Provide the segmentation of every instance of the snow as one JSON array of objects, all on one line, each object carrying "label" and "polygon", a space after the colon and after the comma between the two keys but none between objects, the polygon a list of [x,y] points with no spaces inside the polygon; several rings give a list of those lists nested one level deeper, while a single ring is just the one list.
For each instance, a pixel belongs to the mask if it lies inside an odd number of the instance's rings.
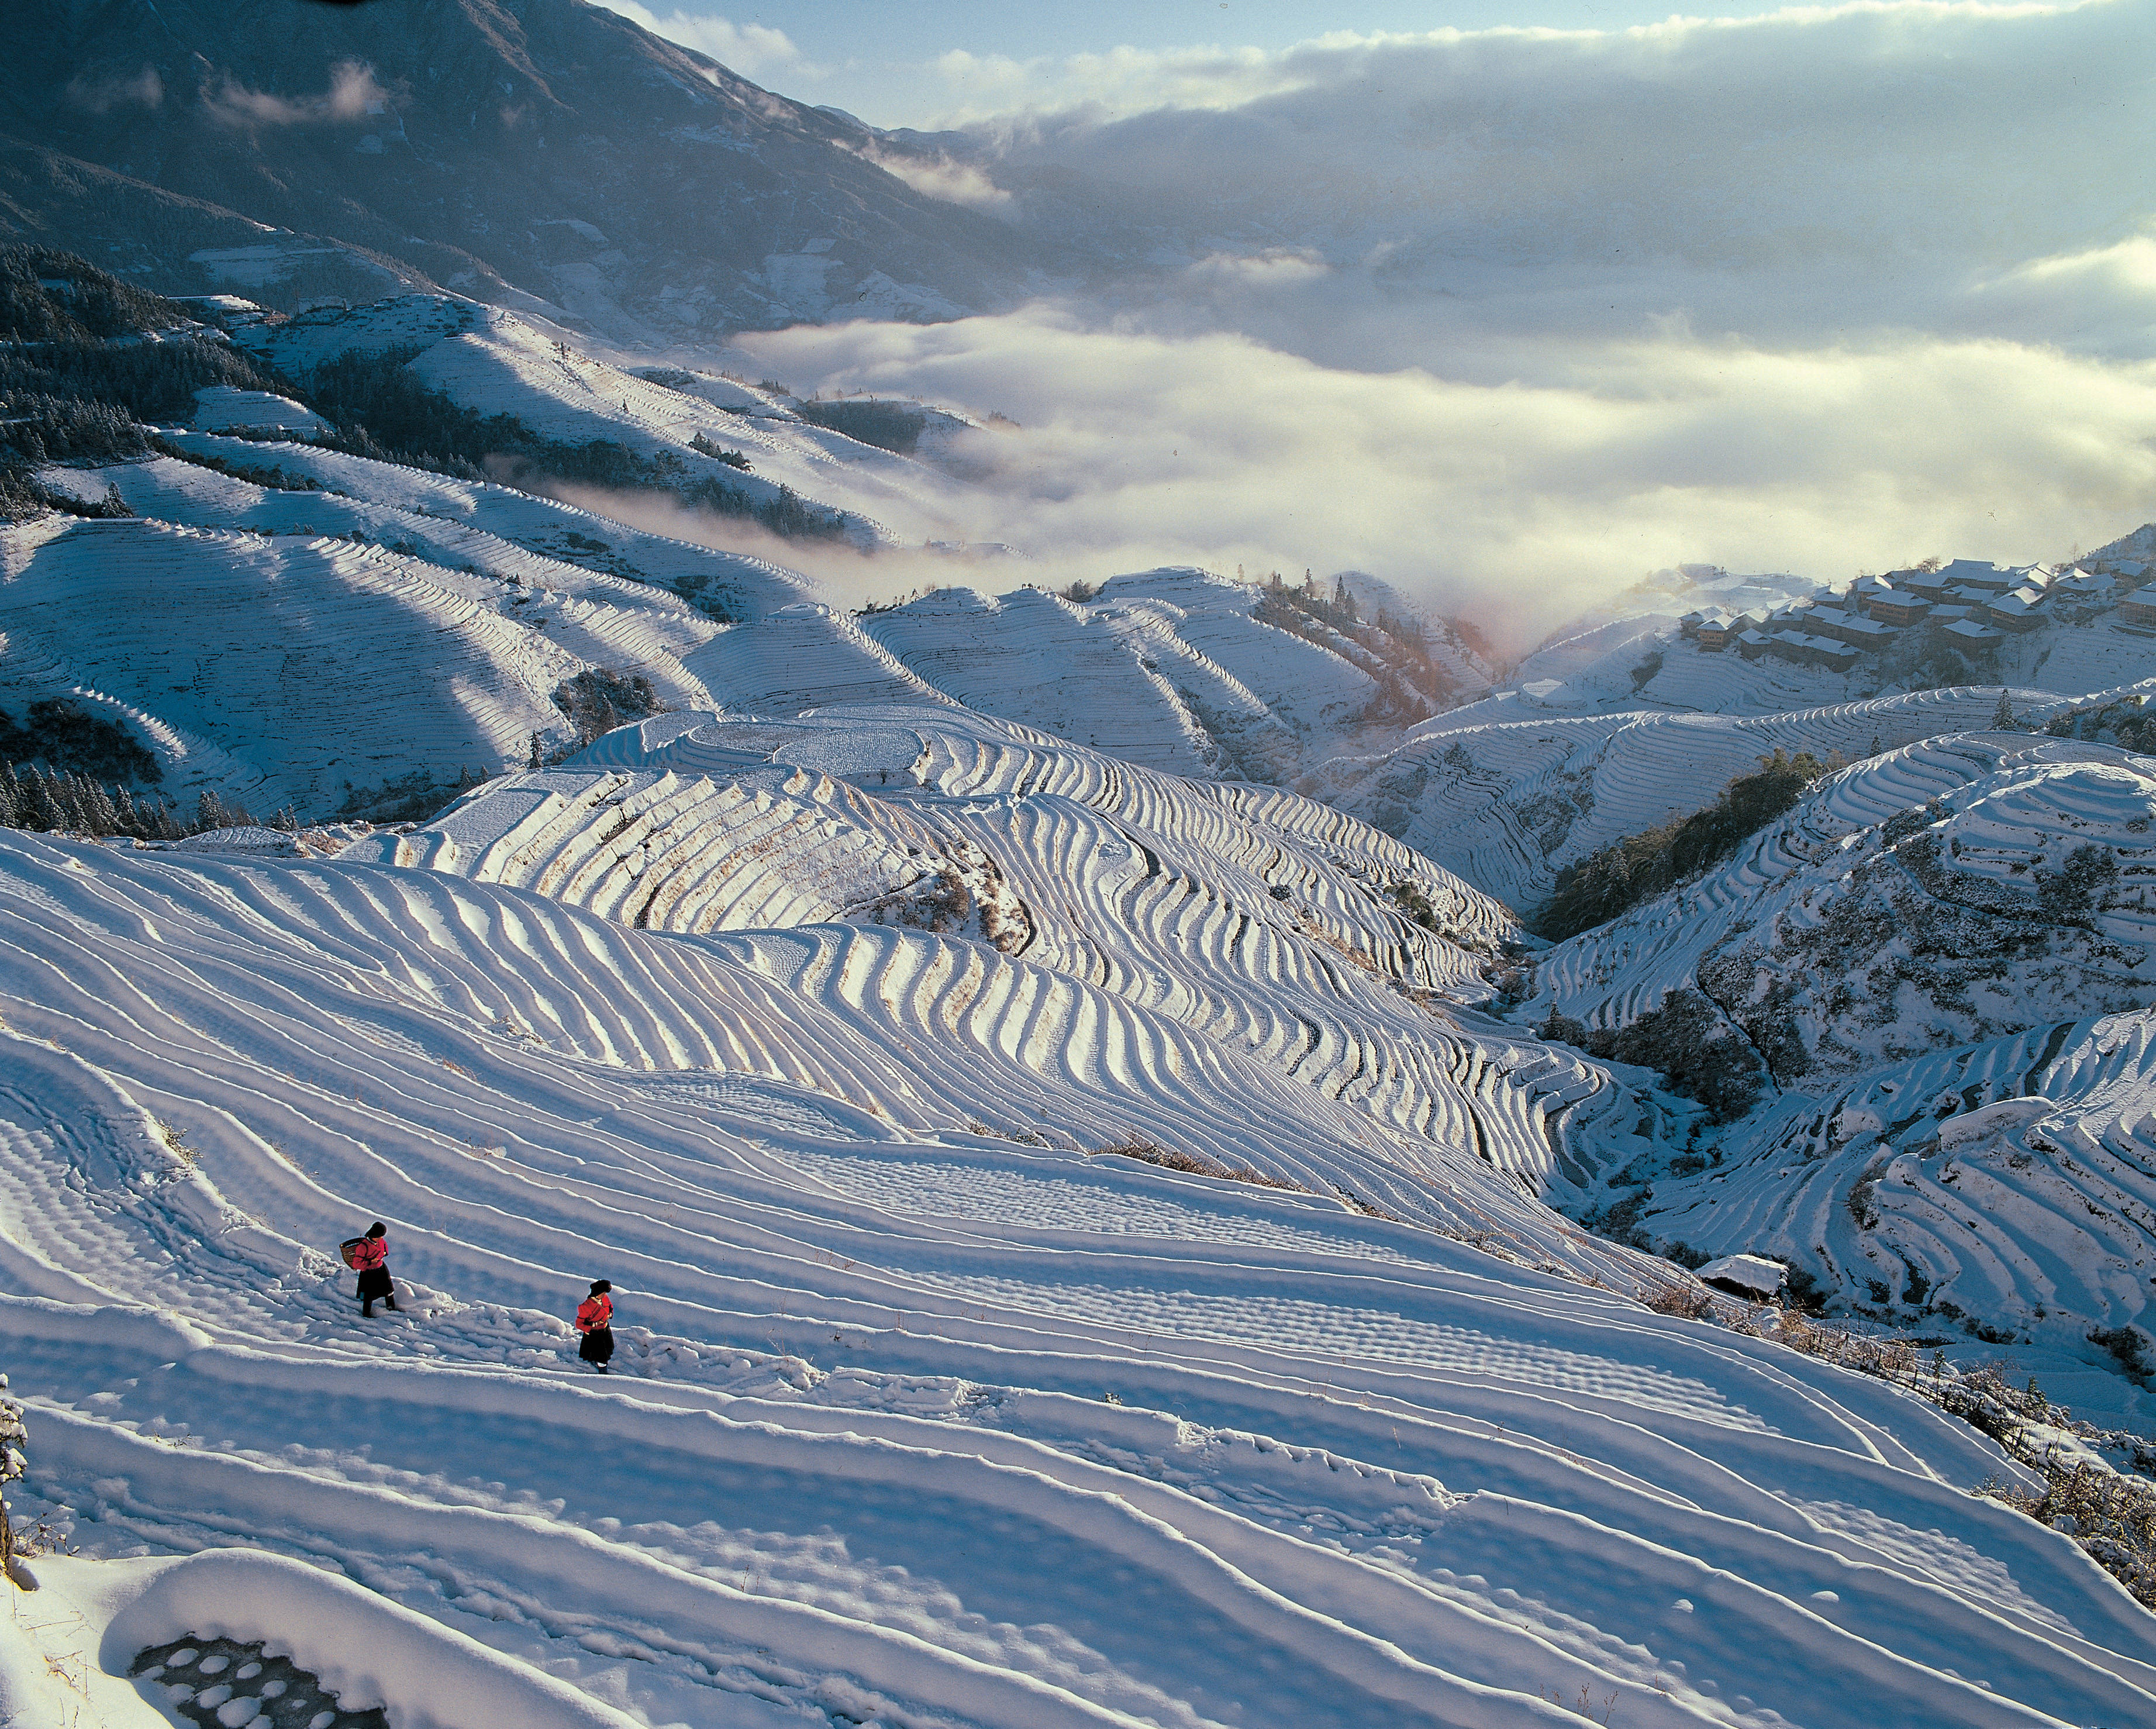
[{"label": "snow", "polygon": [[[516,492],[290,443],[171,431],[187,455],[41,476],[138,515],[0,528],[0,703],[66,692],[144,738],[167,782],[318,817],[345,789],[477,765],[493,775],[419,826],[221,830],[163,848],[0,831],[0,1345],[32,1435],[15,1517],[59,1544],[0,1633],[0,1722],[136,1726],[171,1720],[135,1654],[183,1636],[264,1641],[402,1729],[567,1725],[1213,1726],[2142,1723],[2156,1716],[2148,1617],[2068,1538],[1971,1490],[2027,1478],[1989,1440],[1895,1386],[1648,1303],[1690,1276],[1568,1219],[1630,1193],[1636,1228],[1753,1291],[1803,1270],[1844,1309],[2013,1347],[2056,1396],[2145,1429],[2152,1401],[2090,1337],[2153,1343],[2156,776],[2146,755],[2011,729],[2147,679],[2147,646],[2056,582],[2042,627],[1998,644],[1994,682],[1914,690],[1676,642],[1683,611],[1770,616],[1814,586],[1686,566],[1554,638],[1502,690],[1407,731],[1374,733],[1362,652],[1260,625],[1250,588],[1184,568],[1119,574],[1093,599],[947,590],[856,615],[806,577]],[[413,296],[249,330],[293,366],[357,347],[418,347],[414,373],[479,409],[656,453],[704,433],[809,497],[932,538],[963,480],[963,429],[914,463],[806,425],[773,394],[709,376],[608,368],[492,309]],[[1526,941],[1514,917],[1589,852],[1688,811],[1776,749],[1848,764],[1700,881],[1561,945]],[[1746,1118],[1716,1126],[1649,1070],[1599,1063],[1527,1032],[1550,1010],[1617,1027],[1679,988],[1703,988],[1788,1070]],[[595,668],[646,677],[665,708],[579,749],[554,691]],[[362,1321],[333,1245],[381,1217],[401,1306]],[[601,1275],[620,1305],[613,1373],[586,1372],[566,1317]],[[1448,635],[1439,646],[1471,688],[1491,671]],[[2122,571],[2148,533],[2091,557]]]},{"label": "snow", "polygon": [[1721,1257],[1696,1269],[1702,1282],[1731,1284],[1761,1299],[1774,1297],[1782,1289],[1787,1268],[1780,1263],[1757,1255],[1742,1253]]},{"label": "snow", "polygon": [[[1290,1022],[1342,990],[1342,1027],[1420,1026],[1465,1074],[1492,1035],[1455,1032],[1307,935],[1214,943],[1177,872],[1244,900],[1247,871],[1283,877],[1337,936],[1444,972],[1444,948],[1346,884],[1397,845],[1291,795],[1181,783],[956,711],[828,720],[921,740],[923,780],[880,821],[988,836],[1046,931],[1039,961],[919,931],[842,924],[680,935],[608,920],[533,890],[385,863],[126,851],[0,835],[2,1330],[33,1438],[18,1517],[54,1520],[83,1559],[45,1563],[59,1603],[108,1557],[191,1556],[126,1608],[116,1585],[87,1618],[104,1653],[184,1632],[263,1638],[428,1723],[641,1722],[1562,1722],[1552,1693],[1645,1724],[1765,1712],[1819,1724],[2137,1721],[2152,1698],[2143,1614],[2064,1538],[1965,1490],[2009,1467],[1989,1443],[1897,1391],[1737,1334],[1653,1315],[1620,1295],[1637,1258],[1568,1230],[1474,1152],[1471,1127],[1403,1127],[1327,1050],[1237,1026],[1236,970]],[[372,1216],[387,1218],[402,1310],[362,1325],[327,1247]],[[605,1382],[579,1372],[563,1316],[595,1271],[614,1280],[624,1351]],[[1516,1160],[1542,1134],[1503,1094],[1534,1085],[1521,1047],[1471,1083],[1493,1150]],[[654,747],[768,758],[819,727],[667,720]],[[1086,1155],[1133,1135],[1303,1183],[1276,1189]],[[806,780],[850,818],[884,800],[778,764]],[[782,858],[833,844],[814,824],[788,830]],[[1351,1211],[1332,1183],[1430,1225]],[[505,785],[443,820],[466,837]],[[188,1591],[184,1569],[215,1562],[234,1582]],[[265,1555],[311,1575],[267,1580]]]},{"label": "snow", "polygon": [[[421,383],[482,414],[511,414],[541,438],[576,445],[603,438],[646,455],[667,454],[683,461],[690,476],[714,477],[757,500],[775,497],[781,485],[845,512],[878,543],[918,547],[925,538],[960,537],[959,484],[937,466],[867,445],[802,419],[770,392],[717,389],[726,381],[691,377],[687,389],[670,388],[664,372],[626,370],[583,353],[505,310],[439,296],[407,294],[349,310],[321,312],[239,331],[234,338],[295,377],[344,352],[419,349],[406,368]],[[750,459],[747,473],[720,464],[690,448],[698,436]]]},{"label": "snow", "polygon": [[[1384,829],[1478,887],[1523,911],[1546,899],[1562,867],[1619,839],[1697,810],[1734,776],[1751,772],[1775,749],[1856,758],[1985,725],[1996,710],[1999,687],[1953,687],[1858,702],[1784,708],[1768,713],[1680,713],[1639,710],[1592,714],[1548,713],[1529,718],[1503,698],[1471,704],[1418,725],[1398,748],[1375,757],[1340,756],[1320,766],[1309,790]],[[2017,713],[2033,722],[2070,703],[2039,692],[2013,691]]]},{"label": "snow", "polygon": [[196,391],[198,407],[192,424],[197,430],[211,432],[240,431],[271,432],[311,436],[332,430],[326,423],[304,405],[281,395],[215,385]]}]

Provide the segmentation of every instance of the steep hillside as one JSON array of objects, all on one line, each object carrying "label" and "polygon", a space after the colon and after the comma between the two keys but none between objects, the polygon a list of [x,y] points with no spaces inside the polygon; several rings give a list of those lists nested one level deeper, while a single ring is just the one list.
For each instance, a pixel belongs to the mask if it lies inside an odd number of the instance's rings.
[{"label": "steep hillside", "polygon": [[708,704],[712,692],[685,662],[721,632],[707,613],[736,617],[789,605],[810,585],[778,568],[651,536],[527,494],[301,447],[182,435],[184,446],[232,471],[171,459],[89,470],[46,469],[49,487],[101,499],[110,488],[137,517],[95,521],[54,515],[0,530],[1,703],[70,695],[111,705],[141,734],[170,775],[165,791],[189,798],[203,785],[266,812],[286,804],[312,817],[333,812],[352,795],[415,775],[440,785],[526,760],[535,732],[549,754],[578,744],[578,726],[555,699],[562,683],[593,669],[634,672],[663,703]]},{"label": "steep hillside", "polygon": [[1045,249],[983,214],[923,196],[872,164],[875,136],[856,124],[773,95],[606,9],[568,0],[387,0],[350,8],[250,0],[213,8],[187,0],[71,0],[47,11],[0,72],[16,166],[4,218],[11,230],[69,246],[167,293],[230,291],[288,307],[316,295],[367,300],[403,286],[439,286],[655,347],[679,337],[830,316],[944,317],[1012,298]]},{"label": "steep hillside", "polygon": [[[706,374],[627,371],[584,354],[513,315],[449,296],[403,295],[350,309],[330,307],[282,321],[243,311],[225,316],[234,342],[282,373],[316,387],[332,409],[345,401],[379,439],[405,445],[454,437],[465,460],[497,467],[504,459],[542,482],[654,490],[728,514],[752,517],[783,533],[815,525],[773,521],[771,507],[786,490],[825,512],[838,512],[865,548],[899,539],[911,544],[954,533],[960,489],[937,468],[819,425],[783,394]],[[474,418],[452,433],[398,430],[412,393],[438,396]]]},{"label": "steep hillside", "polygon": [[1802,1269],[1842,1312],[1990,1342],[2039,1374],[2053,1396],[2125,1411],[2145,1431],[2156,1403],[2146,1391],[2156,1364],[2156,1011],[2145,1008],[2107,1017],[2062,1019],[1791,1093],[1690,1167],[1653,1171],[1650,1192],[1627,1211],[1643,1234],[1712,1254],[1740,1249],[1778,1256]]},{"label": "steep hillside", "polygon": [[[1617,1175],[1625,1232],[1712,1254],[1745,1249],[1789,1258],[1845,1308],[1890,1317],[1929,1311],[1992,1340],[2087,1361],[2112,1356],[2141,1380],[2156,1268],[2146,1129],[2156,1091],[2137,1057],[2156,1006],[2156,760],[2109,745],[1987,732],[1928,739],[1844,769],[1721,867],[1537,958],[1522,1014],[1549,1032],[1663,1069],[1740,1120],[1716,1130],[1700,1123]],[[1720,1042],[1705,1058],[1696,1032],[1681,1049],[1667,1003],[1689,1001]],[[1723,1072],[1720,1093],[1699,1084],[1703,1060]]]},{"label": "steep hillside", "polygon": [[2156,764],[2115,748],[1990,733],[1942,736],[1867,760],[1830,778],[1798,809],[1753,838],[1734,860],[1633,912],[1556,947],[1537,961],[1537,1002],[1590,1025],[1621,1025],[1656,1004],[1666,991],[1704,983],[1740,1019],[1785,1080],[1864,1067],[2066,1016],[2134,1006],[2152,986],[2140,974],[2155,936],[2144,905],[2155,855]]}]

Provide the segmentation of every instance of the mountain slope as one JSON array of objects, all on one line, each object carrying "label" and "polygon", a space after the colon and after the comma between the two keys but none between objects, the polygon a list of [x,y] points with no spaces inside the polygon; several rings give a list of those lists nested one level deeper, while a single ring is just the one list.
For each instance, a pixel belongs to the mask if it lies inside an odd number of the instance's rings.
[{"label": "mountain slope", "polygon": [[[35,1438],[18,1511],[53,1519],[83,1556],[228,1546],[234,1529],[282,1555],[326,1558],[390,1598],[648,1721],[773,1723],[838,1710],[855,1720],[1287,1725],[1562,1722],[1572,1702],[1643,1726],[1729,1721],[1733,1711],[1828,1725],[2137,1721],[2153,1696],[2143,1614],[2062,1536],[1963,1487],[2010,1467],[1987,1443],[1890,1386],[1523,1268],[1337,1202],[1024,1146],[962,1125],[1008,1083],[943,1043],[923,1063],[891,1041],[868,956],[934,958],[940,939],[828,927],[699,939],[626,929],[521,892],[377,865],[228,863],[0,836],[0,984],[10,998],[0,1167],[1,1327]],[[1235,1150],[1345,1149],[1358,1137],[1342,1107],[1232,1061],[1218,1068],[1031,1071],[1060,1120],[1083,1128],[1145,1106],[1219,1123]],[[378,1664],[363,1627],[221,1574],[219,1624],[363,1684]],[[362,1327],[321,1248],[374,1213],[388,1218],[403,1309]],[[595,1271],[615,1279],[623,1349],[611,1383],[578,1379],[560,1315]],[[430,1660],[407,1647],[395,1696],[427,1710]],[[62,1592],[90,1586],[69,1563],[40,1563]]]},{"label": "mountain slope", "polygon": [[[0,73],[0,100],[19,142],[53,153],[28,167],[14,193],[24,226],[171,292],[227,288],[287,305],[311,293],[343,293],[372,266],[383,293],[403,280],[545,310],[562,322],[659,346],[675,337],[838,316],[940,317],[1009,298],[1028,269],[1014,233],[988,217],[921,196],[865,159],[872,136],[857,126],[772,94],[604,8],[567,0],[388,0],[355,8],[249,0],[214,7],[180,0],[68,0],[42,13]],[[121,236],[101,205],[116,194],[154,203],[135,185],[195,202],[158,208],[192,217]],[[220,244],[211,211],[229,213],[271,230]]]}]

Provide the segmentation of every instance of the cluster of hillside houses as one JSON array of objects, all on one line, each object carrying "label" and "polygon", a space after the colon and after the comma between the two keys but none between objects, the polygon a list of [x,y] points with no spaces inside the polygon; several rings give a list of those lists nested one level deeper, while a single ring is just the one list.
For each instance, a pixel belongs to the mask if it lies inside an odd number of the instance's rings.
[{"label": "cluster of hillside houses", "polygon": [[1958,558],[1949,563],[1860,577],[1842,595],[1825,594],[1785,605],[1763,615],[1707,607],[1685,615],[1680,634],[1705,652],[1733,651],[1749,660],[1767,656],[1846,672],[1863,655],[1886,648],[1912,629],[1933,632],[1949,646],[1980,647],[2051,623],[2093,622],[2104,613],[2113,629],[2156,636],[2156,582],[2128,590],[2133,579],[2071,567],[2002,567],[1986,562]]}]

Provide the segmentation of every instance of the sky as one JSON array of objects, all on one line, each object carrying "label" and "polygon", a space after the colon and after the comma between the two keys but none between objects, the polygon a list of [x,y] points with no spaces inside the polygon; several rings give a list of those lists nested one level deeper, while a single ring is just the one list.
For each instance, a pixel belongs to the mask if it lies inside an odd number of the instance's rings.
[{"label": "sky", "polygon": [[[1163,63],[1205,62],[1241,50],[1272,53],[1322,39],[1510,27],[1609,31],[1666,18],[1674,9],[1648,0],[1542,0],[1528,6],[1497,0],[1361,0],[1351,4],[1313,4],[1302,0],[1098,0],[1079,5],[993,0],[793,0],[783,4],[697,3],[697,0],[605,0],[614,9],[790,97],[843,109],[877,126],[930,129],[1014,110],[1059,108],[1074,102],[1104,100],[1118,111],[1155,87]],[[1775,10],[1774,4],[1722,3],[1691,8],[1692,16],[1750,17]]]},{"label": "sky", "polygon": [[754,375],[1001,412],[1025,430],[996,440],[976,538],[1014,542],[1088,579],[1165,563],[1372,573],[1525,642],[1650,572],[1692,561],[1837,581],[1937,554],[2031,563],[2097,547],[2156,515],[2156,0],[2058,4],[1891,0],[1684,19],[1564,0],[1506,17],[1465,8],[859,6],[832,1],[665,26],[784,95],[846,108],[878,124],[967,127],[936,159],[884,159],[918,192],[1122,261],[1116,274],[1045,282],[1034,303],[935,326],[831,318],[747,341]]}]

